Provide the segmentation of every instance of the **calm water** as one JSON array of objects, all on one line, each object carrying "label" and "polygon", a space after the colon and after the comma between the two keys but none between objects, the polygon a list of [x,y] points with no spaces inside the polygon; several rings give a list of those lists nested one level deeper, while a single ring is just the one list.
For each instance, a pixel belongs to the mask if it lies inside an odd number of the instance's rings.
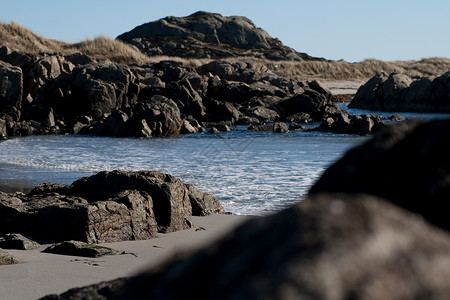
[{"label": "calm water", "polygon": [[238,127],[235,131],[217,134],[200,133],[171,138],[159,138],[145,139],[78,136],[35,136],[8,140],[0,143],[0,187],[4,190],[12,187],[16,189],[30,188],[43,182],[57,182],[69,184],[81,177],[90,175],[103,170],[156,170],[169,173],[214,195],[220,199],[226,210],[236,214],[249,214],[262,215],[279,210],[302,198],[313,183],[329,165],[338,159],[350,148],[364,141],[368,137],[314,132],[292,132],[285,134],[276,134],[269,132],[247,132],[245,127]]},{"label": "calm water", "polygon": [[349,148],[365,139],[361,137],[319,133],[294,132],[286,134],[276,134],[268,132],[253,133],[242,130],[218,134],[196,134],[170,138],[139,139],[79,136],[35,136],[8,140],[0,143],[0,185],[27,188],[43,182],[57,182],[69,184],[80,177],[90,175],[102,170],[156,170],[166,172],[217,196],[227,210],[237,214],[255,214],[259,215],[278,210],[300,199],[325,168],[339,157]]}]

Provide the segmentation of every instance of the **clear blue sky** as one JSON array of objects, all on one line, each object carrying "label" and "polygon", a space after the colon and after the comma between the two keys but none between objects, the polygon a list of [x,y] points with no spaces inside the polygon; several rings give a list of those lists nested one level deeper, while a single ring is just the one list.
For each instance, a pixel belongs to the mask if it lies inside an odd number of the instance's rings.
[{"label": "clear blue sky", "polygon": [[5,22],[14,21],[45,37],[71,42],[75,42],[100,35],[114,37],[144,23],[168,16],[185,16],[200,10],[219,13],[225,16],[238,15],[249,17],[257,26],[266,30],[271,36],[279,38],[283,43],[301,52],[305,52],[311,55],[335,60],[358,61],[368,58],[374,58],[386,60],[405,60],[432,57],[450,57],[450,0],[310,0],[304,1],[270,0],[249,1],[239,0],[169,0],[161,1],[127,0],[61,0],[57,1],[39,0],[2,1],[0,8],[0,21]]}]

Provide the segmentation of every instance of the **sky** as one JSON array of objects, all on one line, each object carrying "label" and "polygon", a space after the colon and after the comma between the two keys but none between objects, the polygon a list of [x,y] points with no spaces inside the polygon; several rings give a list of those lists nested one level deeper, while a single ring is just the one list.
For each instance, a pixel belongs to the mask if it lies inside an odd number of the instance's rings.
[{"label": "sky", "polygon": [[285,45],[312,56],[335,60],[343,59],[350,62],[360,61],[371,58],[386,60],[416,60],[432,57],[450,57],[450,0],[319,0],[269,0],[248,1],[240,0],[169,0],[161,1],[127,0],[54,0],[15,0],[2,2],[0,6],[0,21],[8,23],[13,21],[45,37],[70,42],[75,42],[101,35],[113,38],[142,24],[168,16],[186,16],[200,10],[219,13],[225,16],[239,15],[247,17],[273,37],[279,38]]}]

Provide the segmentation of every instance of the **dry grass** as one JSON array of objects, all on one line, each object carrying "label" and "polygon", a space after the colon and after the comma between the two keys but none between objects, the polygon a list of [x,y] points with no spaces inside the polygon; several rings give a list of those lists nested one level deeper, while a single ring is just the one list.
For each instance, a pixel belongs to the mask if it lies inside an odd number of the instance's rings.
[{"label": "dry grass", "polygon": [[[411,76],[435,76],[440,75],[450,70],[450,58],[429,58],[418,61],[393,61],[389,62],[372,59],[368,59],[361,62],[351,63],[343,61],[307,61],[299,62],[262,60],[249,57],[229,58],[230,61],[255,61],[261,63],[278,75],[299,80],[307,80],[318,79],[326,81],[347,80],[364,82],[377,73],[383,71],[387,73],[398,72]],[[193,67],[197,67],[211,61],[211,59],[191,59],[165,56],[149,57],[143,54],[135,48],[116,40],[102,36],[72,44],[45,38],[34,33],[30,30],[13,22],[9,24],[0,22],[0,45],[6,45],[11,49],[22,53],[37,54],[44,52],[55,52],[64,55],[80,52],[99,60],[109,60],[115,62],[129,64],[141,64],[158,62],[162,60],[174,60]]]}]

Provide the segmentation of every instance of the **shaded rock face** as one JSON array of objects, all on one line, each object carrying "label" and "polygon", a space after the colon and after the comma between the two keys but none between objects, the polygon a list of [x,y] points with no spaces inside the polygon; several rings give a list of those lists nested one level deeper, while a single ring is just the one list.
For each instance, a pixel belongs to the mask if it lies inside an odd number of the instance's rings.
[{"label": "shaded rock face", "polygon": [[[122,285],[115,295],[106,299],[286,299],[384,299],[415,298],[445,298],[450,292],[447,279],[450,274],[450,241],[448,233],[432,227],[416,216],[376,197],[367,195],[321,194],[310,198],[280,213],[269,217],[255,219],[246,223],[216,243],[183,259],[171,262],[138,275]],[[87,287],[84,291],[93,291],[94,296],[104,283],[98,286]],[[56,299],[71,299],[69,292]]]},{"label": "shaded rock face", "polygon": [[29,250],[36,249],[39,245],[37,242],[33,241],[26,237],[21,234],[17,234],[13,233],[14,234],[7,234],[2,237],[0,237],[0,248],[7,249]]},{"label": "shaded rock face", "polygon": [[77,180],[71,186],[46,184],[38,187],[31,191],[28,195],[21,197],[3,193],[0,194],[0,233],[20,232],[28,235],[36,240],[53,241],[60,241],[75,240],[93,243],[129,240],[146,239],[156,236],[157,232],[169,232],[191,228],[193,224],[191,218],[193,212],[191,202],[196,206],[195,214],[206,215],[212,212],[224,212],[217,199],[196,189],[196,193],[190,193],[188,187],[179,180],[170,175],[158,172],[144,171],[136,172],[112,171],[99,173],[95,175]]},{"label": "shaded rock face", "polygon": [[446,209],[446,203],[450,197],[450,164],[447,156],[450,150],[450,146],[448,142],[450,138],[450,120],[440,120],[427,123],[415,122],[409,122],[391,126],[380,132],[372,139],[348,152],[338,161],[329,168],[310,190],[311,194],[322,192],[366,193],[380,196],[404,208],[420,214],[430,222],[445,229],[450,231],[450,223]]},{"label": "shaded rock face", "polygon": [[18,67],[12,66],[6,63],[0,62],[0,113],[5,111],[9,111],[13,107],[20,109],[22,104],[23,82],[22,70]]},{"label": "shaded rock face", "polygon": [[405,75],[397,73],[393,73],[388,76],[386,73],[377,74],[361,87],[349,105],[350,108],[357,108],[390,111],[401,111],[450,113],[450,71],[435,79],[427,78],[413,79]]},{"label": "shaded rock face", "polygon": [[144,53],[150,56],[154,55],[185,56],[204,58],[217,58],[241,55],[254,56],[278,60],[293,60],[314,59],[305,53],[299,53],[283,44],[277,39],[272,38],[266,31],[257,27],[252,21],[245,17],[237,16],[225,17],[219,14],[200,11],[186,17],[168,17],[141,25],[126,33],[121,34],[116,38],[135,46]]}]

